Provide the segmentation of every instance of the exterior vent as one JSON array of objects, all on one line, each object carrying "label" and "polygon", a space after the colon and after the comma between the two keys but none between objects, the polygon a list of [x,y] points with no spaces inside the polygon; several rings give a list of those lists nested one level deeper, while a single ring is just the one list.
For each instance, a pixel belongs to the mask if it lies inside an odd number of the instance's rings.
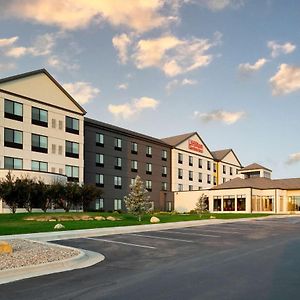
[{"label": "exterior vent", "polygon": [[62,130],[63,128],[63,121],[59,120],[59,129]]},{"label": "exterior vent", "polygon": [[56,152],[56,145],[54,144],[52,144],[52,154],[55,154]]},{"label": "exterior vent", "polygon": [[52,128],[56,128],[56,120],[54,119],[52,119]]},{"label": "exterior vent", "polygon": [[59,144],[58,150],[58,154],[61,155],[63,154],[63,147],[60,145]]}]

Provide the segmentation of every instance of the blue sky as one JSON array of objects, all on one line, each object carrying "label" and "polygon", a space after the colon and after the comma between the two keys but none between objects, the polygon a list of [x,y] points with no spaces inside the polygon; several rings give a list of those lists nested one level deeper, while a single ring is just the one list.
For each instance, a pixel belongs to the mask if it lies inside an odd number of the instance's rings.
[{"label": "blue sky", "polygon": [[84,107],[88,112],[87,116],[157,137],[165,137],[193,131],[197,131],[211,150],[233,148],[243,164],[258,162],[273,170],[273,178],[288,177],[300,177],[299,105],[300,89],[300,2],[296,0],[84,0],[14,0],[8,1],[0,0],[1,13],[0,20],[0,78],[45,67]]}]

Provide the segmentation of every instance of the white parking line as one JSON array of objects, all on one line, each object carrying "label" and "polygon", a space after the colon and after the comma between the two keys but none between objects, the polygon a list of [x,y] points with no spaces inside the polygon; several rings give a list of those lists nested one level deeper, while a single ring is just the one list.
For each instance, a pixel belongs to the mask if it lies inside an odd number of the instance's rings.
[{"label": "white parking line", "polygon": [[200,229],[187,228],[183,228],[183,230],[188,230],[195,231],[199,232],[197,231],[212,232],[218,233],[231,234],[245,234],[240,232],[234,231],[226,231],[218,230],[210,229],[206,229],[198,228]]},{"label": "white parking line", "polygon": [[142,237],[148,238],[159,239],[165,240],[176,241],[182,242],[193,243],[193,241],[189,240],[179,239],[173,238],[169,238],[163,237],[153,236],[140,234],[136,234],[132,233],[134,234],[126,234],[128,235]]},{"label": "white parking line", "polygon": [[203,234],[195,233],[185,232],[181,232],[172,230],[170,231],[156,231],[159,232],[166,233],[181,234],[195,236],[201,236],[206,237],[219,238],[220,236],[213,235]]},{"label": "white parking line", "polygon": [[137,247],[144,248],[152,249],[156,249],[156,247],[146,245],[142,245],[130,243],[123,242],[110,240],[94,238],[86,238],[84,239],[99,241],[111,243],[121,244],[124,245]]}]

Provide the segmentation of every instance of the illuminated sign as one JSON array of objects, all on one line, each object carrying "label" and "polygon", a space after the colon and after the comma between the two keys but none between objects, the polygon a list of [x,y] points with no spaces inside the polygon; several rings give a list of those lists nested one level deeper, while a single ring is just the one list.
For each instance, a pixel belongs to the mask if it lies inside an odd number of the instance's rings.
[{"label": "illuminated sign", "polygon": [[189,149],[197,152],[203,153],[203,145],[194,140],[190,140],[189,139],[188,144]]}]

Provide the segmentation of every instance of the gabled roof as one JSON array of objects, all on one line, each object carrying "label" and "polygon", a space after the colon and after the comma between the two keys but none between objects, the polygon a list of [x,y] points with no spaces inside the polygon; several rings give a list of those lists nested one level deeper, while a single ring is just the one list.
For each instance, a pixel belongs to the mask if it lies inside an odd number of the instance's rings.
[{"label": "gabled roof", "polygon": [[79,105],[75,99],[63,88],[47,70],[43,68],[44,69],[40,69],[12,76],[0,79],[0,84],[3,83],[20,79],[44,73],[69,99],[81,110],[83,114],[86,114],[86,112],[83,108],[83,107]]},{"label": "gabled roof", "polygon": [[231,149],[222,149],[224,150],[219,150],[213,151],[211,152],[215,160],[220,161],[229,153],[233,150]]},{"label": "gabled roof", "polygon": [[175,147],[183,142],[192,136],[198,133],[196,132],[189,132],[191,133],[180,134],[182,135],[173,136],[161,139],[161,140],[170,145],[174,147]]},{"label": "gabled roof", "polygon": [[240,171],[248,171],[252,170],[263,169],[271,172],[273,171],[261,165],[256,163],[253,163],[241,169]]}]

